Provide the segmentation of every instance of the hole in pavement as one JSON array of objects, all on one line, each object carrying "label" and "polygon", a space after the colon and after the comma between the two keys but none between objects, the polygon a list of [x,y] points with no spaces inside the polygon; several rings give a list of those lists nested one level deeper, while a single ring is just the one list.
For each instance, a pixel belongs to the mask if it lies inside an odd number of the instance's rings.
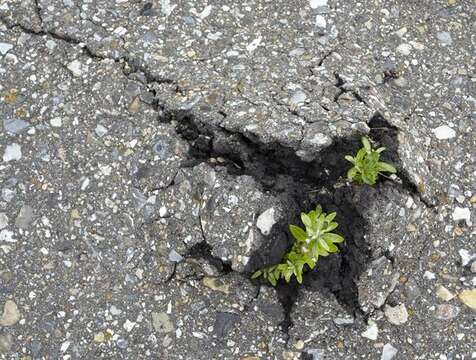
[{"label": "hole in pavement", "polygon": [[[365,219],[361,216],[353,202],[353,187],[340,180],[347,172],[349,165],[343,156],[353,154],[361,147],[360,136],[334,139],[333,144],[319,153],[313,162],[305,162],[296,155],[294,150],[278,144],[263,144],[256,139],[209,124],[203,123],[188,111],[167,111],[158,119],[163,122],[174,122],[178,134],[190,144],[190,160],[183,166],[193,166],[202,162],[210,163],[210,159],[222,158],[217,164],[227,167],[228,173],[232,175],[251,175],[264,189],[280,199],[295,216],[291,223],[302,226],[299,217],[300,211],[309,211],[319,203],[326,212],[337,211],[336,221],[340,224],[336,231],[345,237],[346,241],[340,253],[320,258],[317,267],[305,274],[303,286],[313,291],[332,292],[340,304],[352,314],[359,313],[357,279],[366,268],[370,258],[370,249],[364,238],[367,227]],[[376,113],[368,122],[371,128],[370,137],[380,145],[387,146],[384,159],[395,164],[401,168],[401,162],[396,152],[398,145],[396,137],[399,130],[389,124],[380,114]],[[299,286],[295,280],[288,284],[280,280],[276,289],[286,318],[281,324],[285,334],[292,325],[290,314],[299,291]],[[270,252],[259,249],[251,258],[248,264],[249,273],[266,265],[271,265],[270,259],[264,259],[261,254]],[[220,259],[213,258],[210,253],[211,247],[204,242],[191,252],[197,254],[231,271],[229,265],[223,264]],[[287,231],[288,224],[275,224],[286,233],[289,248],[293,241]],[[274,258],[279,259],[283,256],[282,247],[278,247],[280,252]]]}]

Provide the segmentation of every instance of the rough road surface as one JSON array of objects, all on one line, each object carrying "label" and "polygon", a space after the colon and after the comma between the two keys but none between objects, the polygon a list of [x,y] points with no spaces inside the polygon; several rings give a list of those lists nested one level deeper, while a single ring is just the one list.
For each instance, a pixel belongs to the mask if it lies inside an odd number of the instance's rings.
[{"label": "rough road surface", "polygon": [[[290,359],[476,359],[476,248],[474,224],[476,214],[475,57],[476,4],[470,0],[386,1],[326,0],[192,0],[0,0],[0,359],[236,359],[241,360]],[[277,289],[250,279],[251,271],[278,262],[291,243],[286,225],[298,222],[298,214],[319,204],[338,213],[339,231],[347,239],[340,253],[319,260],[316,270],[306,274],[303,286],[279,284]],[[375,187],[353,185],[344,179],[349,165],[342,157],[358,150],[360,136],[365,134],[377,145],[387,146],[384,158],[399,168],[396,179],[382,179]]]}]

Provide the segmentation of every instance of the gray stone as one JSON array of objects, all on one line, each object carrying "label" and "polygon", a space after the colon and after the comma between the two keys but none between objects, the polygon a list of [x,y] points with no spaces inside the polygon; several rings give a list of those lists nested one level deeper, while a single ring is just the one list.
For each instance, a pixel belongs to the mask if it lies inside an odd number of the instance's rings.
[{"label": "gray stone", "polygon": [[13,134],[17,134],[27,129],[30,125],[29,123],[21,119],[15,118],[5,118],[3,121],[3,125],[5,130]]},{"label": "gray stone", "polygon": [[21,317],[20,312],[15,302],[11,300],[7,300],[4,305],[2,317],[1,315],[0,320],[0,326],[10,326],[14,325],[19,321]]},{"label": "gray stone", "polygon": [[152,316],[152,324],[156,332],[163,334],[172,332],[174,329],[174,325],[170,318],[170,316],[164,312],[158,313],[153,311]]},{"label": "gray stone", "polygon": [[16,226],[22,229],[27,229],[34,220],[35,219],[35,215],[34,210],[31,206],[25,205],[23,205],[20,210],[16,218],[15,223]]},{"label": "gray stone", "polygon": [[381,360],[391,360],[395,357],[398,352],[398,350],[389,343],[388,343],[386,344],[385,344],[382,351]]},{"label": "gray stone", "polygon": [[219,339],[226,337],[229,332],[233,328],[236,323],[240,321],[240,317],[237,313],[223,312],[217,312],[215,320],[214,328],[214,332]]}]

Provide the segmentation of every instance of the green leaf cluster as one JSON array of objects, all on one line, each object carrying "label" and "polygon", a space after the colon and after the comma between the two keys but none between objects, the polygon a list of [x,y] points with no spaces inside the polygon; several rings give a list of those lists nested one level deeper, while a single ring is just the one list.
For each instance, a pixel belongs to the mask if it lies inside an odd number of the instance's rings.
[{"label": "green leaf cluster", "polygon": [[357,153],[355,157],[348,155],[344,158],[354,165],[348,172],[347,175],[348,179],[356,182],[360,184],[364,183],[369,185],[373,185],[377,182],[378,175],[382,175],[382,172],[396,173],[395,167],[387,163],[380,161],[380,155],[385,149],[385,147],[381,147],[377,149],[372,149],[370,142],[365,136],[361,139],[363,146]]},{"label": "green leaf cluster", "polygon": [[283,258],[281,263],[264,268],[257,271],[252,275],[252,279],[262,276],[274,286],[276,286],[278,280],[282,278],[289,283],[292,277],[295,276],[298,282],[302,284],[303,278],[303,271],[307,269],[314,269],[318,260],[319,256],[327,256],[331,253],[339,252],[339,248],[334,244],[343,242],[345,238],[332,232],[338,227],[338,223],[334,221],[336,214],[335,212],[327,214],[323,212],[321,206],[317,205],[316,209],[306,213],[301,213],[301,219],[306,229],[293,225],[289,225],[289,229],[295,240],[294,244],[290,250]]}]

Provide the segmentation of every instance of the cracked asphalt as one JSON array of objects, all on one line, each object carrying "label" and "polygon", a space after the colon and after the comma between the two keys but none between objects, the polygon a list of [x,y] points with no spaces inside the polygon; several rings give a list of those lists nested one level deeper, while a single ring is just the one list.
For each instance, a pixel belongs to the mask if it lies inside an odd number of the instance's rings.
[{"label": "cracked asphalt", "polygon": [[[474,221],[476,213],[475,55],[476,5],[473,0],[386,1],[322,0],[179,1],[175,0],[0,0],[0,359],[8,359],[312,359],[435,359],[439,360],[476,359],[476,250]],[[291,242],[286,225],[298,222],[298,214],[318,204],[337,213],[338,230],[346,239],[339,253],[319,260],[316,270],[306,273],[303,286],[279,284],[277,289],[249,278],[252,271],[279,261]],[[398,168],[397,176],[379,181],[375,187],[354,185],[344,178],[349,165],[342,157],[357,151],[361,135],[368,135],[374,144],[388,147],[382,156]]]}]

